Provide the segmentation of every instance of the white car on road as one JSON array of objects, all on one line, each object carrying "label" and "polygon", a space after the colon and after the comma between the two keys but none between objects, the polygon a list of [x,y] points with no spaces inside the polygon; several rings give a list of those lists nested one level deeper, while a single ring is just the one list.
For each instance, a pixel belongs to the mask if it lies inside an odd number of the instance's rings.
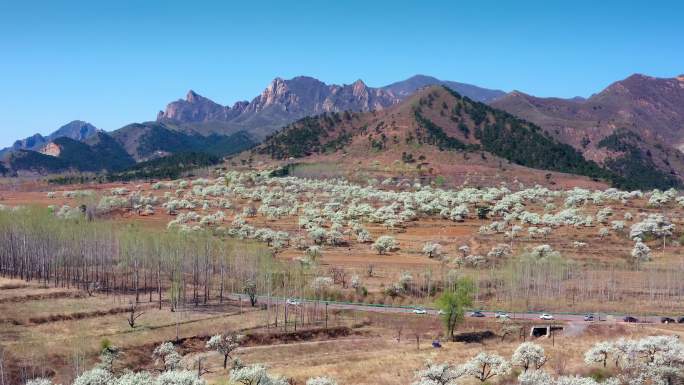
[{"label": "white car on road", "polygon": [[422,315],[427,314],[427,311],[425,309],[421,308],[415,308],[413,311],[414,314]]},{"label": "white car on road", "polygon": [[286,304],[289,305],[294,306],[298,306],[302,303],[299,300],[291,298],[290,298],[286,300]]},{"label": "white car on road", "polygon": [[545,313],[542,314],[538,317],[543,320],[553,320],[554,318],[551,314]]}]

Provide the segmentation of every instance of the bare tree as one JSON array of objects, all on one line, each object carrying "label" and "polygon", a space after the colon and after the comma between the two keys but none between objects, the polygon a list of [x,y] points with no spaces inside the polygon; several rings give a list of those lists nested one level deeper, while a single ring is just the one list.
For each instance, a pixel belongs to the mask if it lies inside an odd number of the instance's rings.
[{"label": "bare tree", "polygon": [[135,328],[137,319],[143,315],[145,313],[139,310],[137,302],[131,301],[129,303],[129,308],[127,321],[129,325],[131,328]]},{"label": "bare tree", "polygon": [[255,307],[257,302],[257,286],[255,281],[251,279],[245,283],[245,284],[243,288],[244,293],[247,294],[250,300],[251,307]]}]

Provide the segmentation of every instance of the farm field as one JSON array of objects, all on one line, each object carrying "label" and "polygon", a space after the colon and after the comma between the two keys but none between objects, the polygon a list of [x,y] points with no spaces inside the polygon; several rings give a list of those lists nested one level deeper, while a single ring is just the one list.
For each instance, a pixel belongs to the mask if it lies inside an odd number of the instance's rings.
[{"label": "farm field", "polygon": [[[144,312],[136,328],[131,328],[126,321],[127,314],[118,310],[127,306],[132,296],[104,295],[85,296],[78,290],[47,289],[38,284],[2,278],[3,298],[0,302],[3,328],[0,338],[5,376],[20,384],[22,377],[49,376],[57,383],[71,380],[76,372],[95,364],[102,340],[109,341],[123,352],[114,365],[119,370],[154,370],[157,365],[152,358],[153,348],[165,341],[177,341],[186,367],[196,370],[198,362],[202,363],[204,379],[210,384],[226,384],[226,371],[222,366],[223,357],[204,346],[210,334],[236,330],[251,337],[234,355],[245,363],[263,363],[271,372],[299,383],[316,376],[332,376],[342,383],[369,384],[410,383],[426,361],[462,363],[482,351],[509,357],[523,340],[517,335],[500,338],[504,325],[493,319],[468,319],[458,330],[463,333],[491,330],[498,335],[476,343],[446,343],[438,350],[429,345],[436,338],[444,340],[442,324],[437,317],[408,314],[390,314],[370,312],[330,311],[327,328],[322,320],[304,323],[295,333],[293,324],[289,323],[289,333],[285,333],[282,325],[264,328],[264,311],[250,307],[246,300],[241,307],[237,302],[190,307],[181,312],[170,312],[168,308],[158,310],[154,302],[140,301]],[[581,360],[583,352],[596,342],[618,337],[635,339],[657,334],[682,335],[684,329],[677,325],[644,324],[640,325],[611,323],[565,325],[568,330],[550,338],[533,339],[544,348],[549,359],[547,369],[556,374],[591,372]],[[531,323],[523,321],[527,333]],[[271,336],[267,339],[253,336]]]}]

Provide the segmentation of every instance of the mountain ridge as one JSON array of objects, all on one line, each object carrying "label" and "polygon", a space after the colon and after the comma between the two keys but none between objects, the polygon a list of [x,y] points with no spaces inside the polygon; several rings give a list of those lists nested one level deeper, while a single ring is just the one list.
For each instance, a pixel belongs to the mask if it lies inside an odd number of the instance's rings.
[{"label": "mountain ridge", "polygon": [[511,163],[537,174],[537,180],[543,179],[543,173],[551,171],[584,175],[590,178],[622,182],[618,176],[585,159],[577,150],[548,136],[541,128],[514,116],[463,96],[445,86],[429,86],[417,92],[403,102],[384,111],[332,113],[302,119],[287,126],[267,139],[250,153],[254,156],[265,156],[277,161],[298,162],[313,158],[323,162],[335,156],[335,167],[353,169],[368,159],[382,159],[387,164],[402,164],[405,171],[433,178],[437,175],[448,175],[452,166],[468,169],[471,165],[493,175],[505,172]]},{"label": "mountain ridge", "polygon": [[[517,91],[508,94],[492,102],[492,106],[506,111],[538,125],[558,140],[570,144],[590,159],[618,170],[623,174],[637,176],[644,170],[653,169],[662,174],[663,178],[670,181],[669,187],[681,186],[684,176],[684,156],[681,152],[684,147],[684,77],[660,78],[639,74],[634,74],[626,78],[612,83],[601,91],[586,99],[540,98]],[[599,144],[605,140],[611,140],[629,141],[629,146],[619,146],[622,150],[615,151]],[[640,138],[636,141],[629,139],[629,135],[620,134],[626,131],[632,132]]]},{"label": "mountain ridge", "polygon": [[203,134],[212,133],[232,133],[243,129],[261,140],[286,124],[304,117],[329,112],[380,110],[399,103],[418,89],[427,85],[448,84],[476,100],[490,100],[505,94],[503,91],[491,90],[467,84],[441,80],[423,75],[418,75],[383,87],[369,87],[360,79],[350,84],[327,84],[310,76],[299,76],[286,80],[276,76],[261,93],[250,101],[240,101],[230,106],[223,106],[190,90],[185,98],[169,103],[164,111],[160,111],[157,116],[157,121],[186,128]]},{"label": "mountain ridge", "polygon": [[22,149],[29,150],[38,150],[43,146],[55,139],[62,137],[68,137],[76,140],[83,141],[98,131],[98,129],[93,125],[87,122],[79,120],[73,120],[54,131],[46,136],[38,133],[26,138],[15,141],[13,145],[0,150],[0,158],[9,152]]}]

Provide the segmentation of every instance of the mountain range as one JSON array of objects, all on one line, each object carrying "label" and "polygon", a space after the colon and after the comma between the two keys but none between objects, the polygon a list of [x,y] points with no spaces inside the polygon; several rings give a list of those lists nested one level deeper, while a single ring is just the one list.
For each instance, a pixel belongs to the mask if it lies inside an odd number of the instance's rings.
[{"label": "mountain range", "polygon": [[[504,95],[504,91],[492,90],[466,84],[440,80],[432,77],[418,75],[404,81],[378,88],[369,87],[360,80],[348,85],[328,85],[314,78],[302,76],[287,80],[276,78],[267,86],[261,94],[250,101],[237,102],[232,106],[223,106],[191,90],[187,93],[186,98],[169,103],[164,110],[159,112],[155,121],[130,124],[107,134],[100,130],[102,135],[108,135],[117,144],[136,162],[142,162],[180,152],[200,151],[222,156],[233,154],[255,145],[284,125],[305,117],[327,112],[380,110],[399,103],[417,89],[428,84],[446,84],[478,100],[489,100]],[[72,161],[69,148],[58,149],[65,146],[64,141],[56,141],[57,137],[78,140],[89,146],[86,139],[98,129],[84,122],[74,121],[45,137],[39,134],[16,142],[14,146],[1,150],[0,155],[10,171],[16,173],[56,173],[68,171],[96,171],[93,167],[103,167],[99,170],[118,171],[128,162],[95,161],[85,170],[79,162]],[[82,123],[92,128],[91,132],[80,135],[72,128]],[[97,154],[92,148],[88,153]]]},{"label": "mountain range", "polygon": [[[276,78],[255,98],[225,106],[191,91],[182,99],[169,103],[164,110],[159,112],[155,121],[131,124],[107,134],[84,122],[74,121],[45,137],[38,134],[17,142],[11,147],[2,151],[5,166],[11,173],[118,170],[137,163],[181,152],[199,151],[222,156],[233,154],[265,141],[276,133],[280,135],[294,122],[308,122],[310,117],[350,112],[361,113],[390,110],[410,99],[418,91],[434,85],[442,85],[470,102],[506,112],[540,129],[544,136],[577,151],[581,159],[597,165],[608,174],[617,175],[638,187],[668,187],[682,185],[684,173],[684,156],[680,151],[684,146],[684,76],[673,78],[656,78],[637,74],[612,84],[602,91],[586,99],[540,98],[517,91],[509,93],[420,75],[382,87],[369,87],[360,80],[348,85],[328,85],[314,78],[302,76],[287,80]],[[87,146],[80,151],[103,159],[88,163],[87,169],[69,155],[75,147],[60,138],[67,138]],[[489,152],[483,143],[459,136],[457,131],[445,129],[446,136]],[[529,166],[553,170],[554,154],[548,153],[548,160]],[[92,142],[95,132],[99,143],[106,143],[107,153]],[[490,111],[486,115],[492,117],[498,114]],[[512,160],[493,151],[496,156]],[[525,165],[520,159],[513,162]],[[473,132],[477,127],[467,127]]]},{"label": "mountain range", "polygon": [[0,157],[11,151],[22,150],[39,150],[47,144],[55,139],[62,137],[65,137],[80,141],[84,141],[89,137],[97,132],[97,128],[89,123],[79,120],[75,120],[57,129],[57,130],[45,137],[38,133],[26,138],[16,141],[11,147],[5,148],[0,150]]},{"label": "mountain range", "polygon": [[426,86],[438,84],[445,85],[477,101],[489,101],[506,94],[502,91],[486,89],[466,84],[442,80],[422,75],[417,75],[403,81],[379,88],[368,87],[361,79],[349,85],[328,85],[314,78],[302,76],[287,80],[275,78],[262,93],[250,101],[240,101],[231,106],[223,106],[192,91],[188,92],[185,99],[169,103],[164,111],[158,112],[157,122],[178,126],[184,126],[204,135],[211,134],[228,134],[244,130],[257,139],[261,140],[283,126],[295,120],[328,112],[340,112],[345,111],[364,112],[383,109],[399,103],[417,90]]}]

